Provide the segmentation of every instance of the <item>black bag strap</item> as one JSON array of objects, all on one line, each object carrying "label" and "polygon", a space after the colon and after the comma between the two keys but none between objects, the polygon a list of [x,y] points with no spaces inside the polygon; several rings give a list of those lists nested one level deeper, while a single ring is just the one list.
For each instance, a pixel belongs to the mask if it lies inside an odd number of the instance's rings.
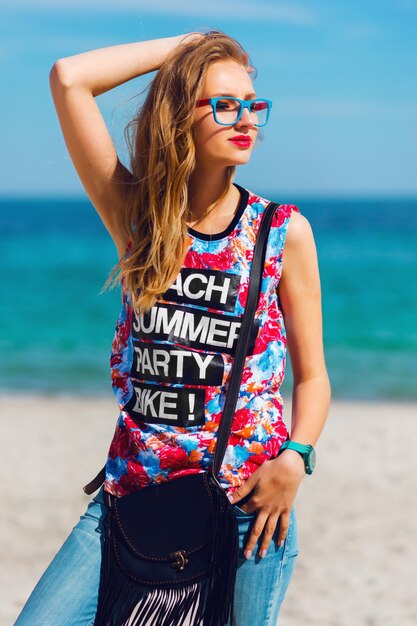
[{"label": "black bag strap", "polygon": [[259,230],[255,244],[249,279],[247,299],[240,329],[229,381],[225,402],[218,430],[213,463],[209,470],[217,482],[217,477],[226,451],[240,389],[243,371],[251,337],[251,330],[259,299],[267,245],[271,222],[276,209],[279,205],[271,201],[263,212]]},{"label": "black bag strap", "polygon": [[[259,299],[267,245],[271,222],[276,209],[279,205],[271,201],[264,210],[255,244],[249,279],[248,294],[237,343],[224,407],[218,430],[216,447],[213,462],[209,469],[216,481],[226,450],[241,384],[242,375],[251,337],[252,326]],[[105,480],[106,470],[106,464],[91,482],[83,487],[83,491],[89,495],[96,491]]]}]

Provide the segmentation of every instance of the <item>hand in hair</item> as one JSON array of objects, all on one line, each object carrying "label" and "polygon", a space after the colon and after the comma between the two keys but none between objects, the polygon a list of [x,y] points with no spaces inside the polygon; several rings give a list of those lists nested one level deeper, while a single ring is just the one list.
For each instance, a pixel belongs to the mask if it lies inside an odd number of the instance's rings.
[{"label": "hand in hair", "polygon": [[[180,40],[180,45],[184,43],[190,43],[188,42],[195,40],[202,39],[206,36],[204,35],[206,34],[195,31],[192,32],[187,34]],[[187,41],[184,40],[188,39],[187,40]]]},{"label": "hand in hair", "polygon": [[[213,30],[206,33],[202,33],[197,31],[192,32],[187,34],[180,39],[180,45],[188,43],[194,40],[199,40],[203,39],[207,37],[214,36],[222,31],[217,31]],[[243,51],[243,62],[248,73],[250,73],[254,70],[254,66],[248,65],[249,61],[249,57],[247,52]]]}]

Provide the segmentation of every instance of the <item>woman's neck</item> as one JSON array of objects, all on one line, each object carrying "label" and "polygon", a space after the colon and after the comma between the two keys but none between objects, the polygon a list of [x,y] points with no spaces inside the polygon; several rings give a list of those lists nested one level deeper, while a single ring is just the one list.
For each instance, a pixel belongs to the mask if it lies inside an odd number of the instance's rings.
[{"label": "woman's neck", "polygon": [[215,224],[220,224],[226,220],[228,224],[235,214],[239,204],[240,194],[236,186],[230,183],[226,196],[213,207],[207,216],[207,208],[220,197],[224,187],[216,194],[214,193],[211,184],[209,189],[205,190],[200,189],[199,193],[193,197],[190,193],[190,218],[186,224],[192,228],[198,225],[203,226],[213,232],[218,232],[222,231]]}]

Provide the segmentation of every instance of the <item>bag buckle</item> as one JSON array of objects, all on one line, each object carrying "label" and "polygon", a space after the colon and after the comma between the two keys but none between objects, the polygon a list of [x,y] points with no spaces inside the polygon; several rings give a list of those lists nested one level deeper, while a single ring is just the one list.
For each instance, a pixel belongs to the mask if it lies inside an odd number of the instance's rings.
[{"label": "bag buckle", "polygon": [[171,567],[176,568],[180,569],[178,570],[183,570],[188,561],[185,550],[180,550],[169,553],[169,558],[174,559],[176,560],[171,564]]}]

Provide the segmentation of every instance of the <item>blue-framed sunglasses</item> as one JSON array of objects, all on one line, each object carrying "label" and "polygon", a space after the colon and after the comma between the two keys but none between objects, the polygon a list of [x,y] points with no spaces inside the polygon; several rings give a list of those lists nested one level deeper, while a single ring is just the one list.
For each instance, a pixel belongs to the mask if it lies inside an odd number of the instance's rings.
[{"label": "blue-framed sunglasses", "polygon": [[244,108],[247,108],[249,112],[255,120],[253,124],[257,127],[265,126],[268,123],[270,110],[272,106],[272,100],[257,98],[249,100],[243,100],[235,97],[227,96],[220,96],[197,100],[196,106],[198,107],[211,104],[215,121],[219,124],[229,126],[233,125],[240,120]]}]

